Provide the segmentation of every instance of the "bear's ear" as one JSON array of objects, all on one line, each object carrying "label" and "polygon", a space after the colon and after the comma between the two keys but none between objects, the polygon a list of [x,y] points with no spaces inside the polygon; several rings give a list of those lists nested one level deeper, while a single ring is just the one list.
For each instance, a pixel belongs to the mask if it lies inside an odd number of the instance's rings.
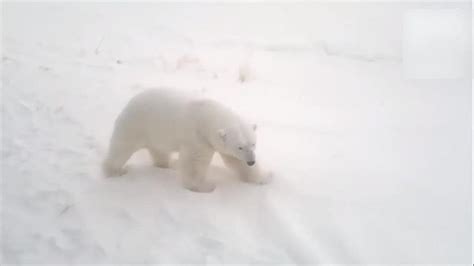
[{"label": "bear's ear", "polygon": [[218,134],[221,139],[224,140],[225,140],[227,134],[225,129],[220,129],[219,131],[218,129]]},{"label": "bear's ear", "polygon": [[252,124],[252,128],[255,132],[257,128],[257,124]]}]

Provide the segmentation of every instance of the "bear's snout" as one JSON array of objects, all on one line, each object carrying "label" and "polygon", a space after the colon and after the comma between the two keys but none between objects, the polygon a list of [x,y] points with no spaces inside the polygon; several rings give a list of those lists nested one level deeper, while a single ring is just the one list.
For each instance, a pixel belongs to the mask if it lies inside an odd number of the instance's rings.
[{"label": "bear's snout", "polygon": [[247,163],[250,167],[251,166],[255,164],[255,161],[247,161]]}]

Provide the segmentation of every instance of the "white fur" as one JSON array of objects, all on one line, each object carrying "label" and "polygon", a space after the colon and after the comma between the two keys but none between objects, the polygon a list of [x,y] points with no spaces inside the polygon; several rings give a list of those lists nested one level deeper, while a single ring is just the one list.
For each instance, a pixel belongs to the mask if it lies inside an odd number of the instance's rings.
[{"label": "white fur", "polygon": [[227,166],[237,172],[242,180],[257,183],[267,183],[271,176],[262,174],[257,163],[251,166],[247,164],[255,161],[256,126],[247,123],[229,109],[215,101],[191,98],[166,89],[145,91],[132,98],[116,120],[108,154],[102,166],[107,176],[124,174],[123,166],[133,153],[142,148],[148,149],[156,166],[165,168],[169,166],[170,153],[179,152],[179,170],[183,185],[192,191],[207,192],[214,190],[215,185],[206,180],[206,172],[215,152],[219,153]]}]

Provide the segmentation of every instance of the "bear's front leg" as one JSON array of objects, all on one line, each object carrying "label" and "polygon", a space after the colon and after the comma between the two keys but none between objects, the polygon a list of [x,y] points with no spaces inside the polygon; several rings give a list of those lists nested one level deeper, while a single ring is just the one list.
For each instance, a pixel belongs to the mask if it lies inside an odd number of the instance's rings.
[{"label": "bear's front leg", "polygon": [[195,147],[181,147],[179,155],[179,166],[181,181],[184,187],[192,191],[197,192],[211,192],[215,189],[215,185],[210,182],[206,180],[206,176],[208,168],[213,156],[214,151],[203,147],[199,148]]},{"label": "bear's front leg", "polygon": [[245,182],[253,183],[258,184],[266,184],[272,181],[273,175],[271,172],[262,171],[258,163],[256,163],[252,166],[248,166],[246,163],[239,160],[233,157],[220,153],[221,156],[224,162],[227,167],[233,170],[238,174],[240,179]]}]

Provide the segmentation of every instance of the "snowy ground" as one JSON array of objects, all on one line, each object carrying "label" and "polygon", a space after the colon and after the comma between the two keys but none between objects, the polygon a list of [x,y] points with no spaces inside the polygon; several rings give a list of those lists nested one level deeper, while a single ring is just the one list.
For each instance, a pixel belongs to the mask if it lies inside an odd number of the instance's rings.
[{"label": "snowy ground", "polygon": [[[404,77],[401,50],[403,15],[406,10],[425,7],[429,4],[271,4],[214,5],[210,4],[3,4],[2,78],[2,261],[10,263],[429,263],[471,263],[471,79],[414,80]],[[164,170],[152,167],[146,152],[137,153],[129,164],[129,173],[123,177],[107,179],[101,177],[99,166],[105,152],[115,117],[130,97],[147,87],[167,85],[219,100],[258,123],[258,159],[275,173],[275,182],[264,187],[240,183],[216,159],[209,175],[219,186],[212,194],[192,193],[180,187],[174,170]],[[472,12],[469,5],[458,4],[453,6]],[[239,72],[249,79],[239,82]]]}]

